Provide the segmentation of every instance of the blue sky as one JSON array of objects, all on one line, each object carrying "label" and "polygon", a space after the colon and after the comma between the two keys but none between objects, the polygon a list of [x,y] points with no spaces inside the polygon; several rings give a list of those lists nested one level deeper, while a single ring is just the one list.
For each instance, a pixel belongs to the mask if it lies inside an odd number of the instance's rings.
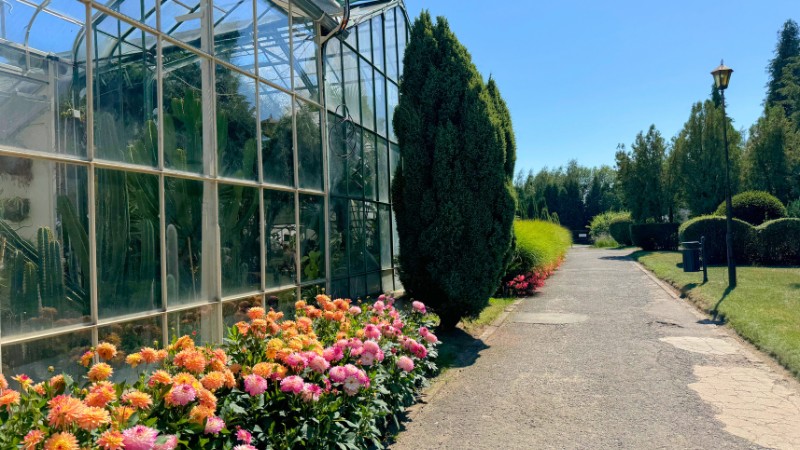
[{"label": "blue sky", "polygon": [[709,97],[713,80],[710,73],[722,59],[735,70],[726,95],[729,114],[737,128],[749,129],[761,113],[767,78],[765,70],[777,41],[777,33],[788,18],[800,21],[799,0],[674,0],[662,2],[622,0],[597,1],[515,0],[488,2],[473,0],[405,0],[410,15],[414,17],[425,7],[435,16],[445,16],[460,40],[469,50],[481,74],[495,77],[512,113],[518,145],[517,170],[561,166],[574,157],[583,165],[613,165],[617,143],[631,144],[637,133],[653,123],[669,141],[687,120],[692,103]]}]

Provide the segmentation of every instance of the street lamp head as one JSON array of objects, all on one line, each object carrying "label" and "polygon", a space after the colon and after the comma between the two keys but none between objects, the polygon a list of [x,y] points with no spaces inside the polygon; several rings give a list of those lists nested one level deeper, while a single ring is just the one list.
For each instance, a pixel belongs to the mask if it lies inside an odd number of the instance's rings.
[{"label": "street lamp head", "polygon": [[721,64],[715,69],[711,72],[714,79],[715,85],[717,89],[724,90],[727,88],[730,80],[733,69],[730,68],[724,65],[721,60]]}]

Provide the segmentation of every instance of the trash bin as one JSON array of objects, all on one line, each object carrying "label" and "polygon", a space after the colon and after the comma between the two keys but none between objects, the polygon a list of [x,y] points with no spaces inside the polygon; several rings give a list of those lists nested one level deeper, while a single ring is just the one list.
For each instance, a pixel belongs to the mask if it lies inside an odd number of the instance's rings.
[{"label": "trash bin", "polygon": [[701,257],[701,243],[696,241],[691,241],[687,242],[681,242],[683,261],[683,272],[697,272],[701,270],[700,255]]}]

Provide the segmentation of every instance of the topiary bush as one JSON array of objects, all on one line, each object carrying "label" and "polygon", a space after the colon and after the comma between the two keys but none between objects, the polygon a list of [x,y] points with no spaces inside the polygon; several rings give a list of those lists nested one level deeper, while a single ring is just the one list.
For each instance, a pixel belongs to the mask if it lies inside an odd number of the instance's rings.
[{"label": "topiary bush", "polygon": [[786,218],[766,222],[756,228],[757,236],[757,252],[758,262],[765,264],[790,265],[800,265],[800,219],[794,218]]},{"label": "topiary bush", "polygon": [[593,217],[589,226],[591,238],[595,240],[604,235],[610,235],[610,229],[609,229],[611,221],[619,217],[624,217],[630,220],[631,217],[629,212],[606,211]]},{"label": "topiary bush", "polygon": [[516,251],[513,260],[508,269],[504,279],[509,279],[522,273],[540,270],[556,265],[563,259],[572,243],[571,232],[562,226],[548,221],[536,220],[515,220],[514,225],[514,230],[516,241]]},{"label": "topiary bush", "polygon": [[[679,229],[679,238],[681,242],[690,241],[700,241],[704,235],[706,239],[706,253],[710,264],[720,264],[727,261],[726,237],[726,218],[717,216],[701,216],[683,223]],[[746,263],[754,260],[756,231],[754,227],[745,221],[733,218],[734,254],[736,263]]]},{"label": "topiary bush", "polygon": [[621,215],[610,220],[609,223],[609,232],[614,239],[621,245],[629,246],[633,244],[633,243],[630,231],[630,227],[633,223],[629,214],[627,215]]},{"label": "topiary bush", "polygon": [[[768,193],[763,191],[748,191],[736,195],[732,197],[732,213],[733,217],[744,221],[756,226],[768,221],[787,217],[787,210],[780,200]],[[726,216],[726,203],[722,202],[716,210],[715,215],[720,216]]]},{"label": "topiary bush", "polygon": [[677,250],[678,246],[678,232],[679,224],[675,223],[649,223],[645,224],[634,224],[630,226],[630,232],[633,244],[647,251],[660,250]]}]

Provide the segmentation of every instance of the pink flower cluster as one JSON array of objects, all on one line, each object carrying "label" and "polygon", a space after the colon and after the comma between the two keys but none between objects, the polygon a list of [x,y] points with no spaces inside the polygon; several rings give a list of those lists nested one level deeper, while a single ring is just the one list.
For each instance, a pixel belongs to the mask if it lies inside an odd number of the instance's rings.
[{"label": "pink flower cluster", "polygon": [[138,425],[122,431],[123,439],[123,447],[127,450],[172,450],[176,448],[178,443],[177,437],[173,435],[162,437],[162,443],[157,444],[159,432],[155,429],[142,425]]},{"label": "pink flower cluster", "polygon": [[337,384],[341,384],[343,389],[346,394],[352,396],[356,394],[362,387],[367,388],[370,386],[370,379],[364,371],[351,364],[348,364],[344,366],[336,366],[330,369],[329,374],[330,381]]}]

